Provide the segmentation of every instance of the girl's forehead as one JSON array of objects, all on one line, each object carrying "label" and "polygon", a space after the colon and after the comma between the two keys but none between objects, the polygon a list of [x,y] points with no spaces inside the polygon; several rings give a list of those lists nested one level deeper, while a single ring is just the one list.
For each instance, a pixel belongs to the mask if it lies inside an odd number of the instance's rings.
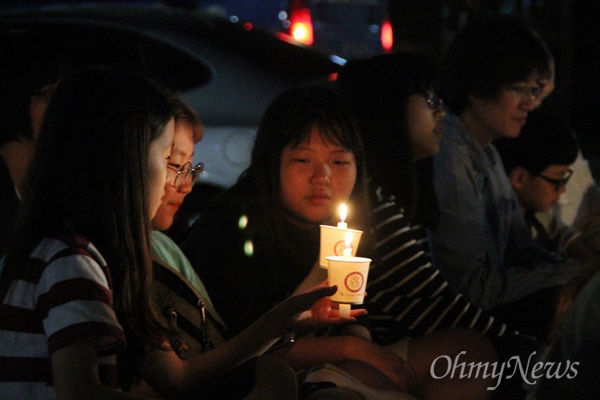
[{"label": "girl's forehead", "polygon": [[342,146],[338,138],[339,135],[337,133],[325,128],[317,126],[313,126],[310,130],[302,136],[298,142],[292,144],[292,147],[300,147],[313,144],[314,143],[323,144],[327,146]]}]

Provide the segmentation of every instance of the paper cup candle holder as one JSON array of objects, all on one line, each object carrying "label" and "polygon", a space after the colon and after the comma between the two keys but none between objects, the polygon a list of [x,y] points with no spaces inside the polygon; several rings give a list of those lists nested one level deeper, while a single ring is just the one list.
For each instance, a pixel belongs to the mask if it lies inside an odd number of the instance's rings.
[{"label": "paper cup candle holder", "polygon": [[329,285],[336,285],[339,289],[330,299],[339,304],[340,316],[349,317],[352,304],[363,304],[365,291],[371,259],[355,256],[363,231],[348,229],[345,221],[346,217],[346,207],[343,203],[340,209],[340,222],[337,227],[321,225],[320,265],[328,270],[328,277]]}]

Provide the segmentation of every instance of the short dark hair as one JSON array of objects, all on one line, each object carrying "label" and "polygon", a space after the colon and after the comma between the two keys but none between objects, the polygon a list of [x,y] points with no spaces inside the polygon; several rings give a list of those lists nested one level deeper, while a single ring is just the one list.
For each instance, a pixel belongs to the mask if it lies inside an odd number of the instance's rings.
[{"label": "short dark hair", "polygon": [[545,43],[533,29],[516,19],[505,16],[486,16],[471,21],[461,30],[453,40],[442,64],[439,80],[439,92],[445,103],[453,113],[460,114],[468,104],[468,96],[473,94],[483,98],[492,99],[496,98],[502,88],[513,83],[529,79],[532,74],[537,73],[542,79],[551,74],[550,67],[552,56]]},{"label": "short dark hair", "polygon": [[501,156],[506,172],[509,173],[517,167],[521,167],[533,174],[539,174],[551,165],[571,165],[575,160],[579,150],[578,142],[571,128],[565,118],[555,112],[542,110],[538,110],[529,114],[527,121],[517,138],[501,138],[495,141],[494,145]]},{"label": "short dark hair", "polygon": [[66,75],[74,69],[71,58],[65,49],[30,32],[25,32],[0,36],[0,80],[0,146],[19,137],[31,138],[33,134],[29,112],[29,107],[32,94],[47,85],[57,83]]},{"label": "short dark hair", "polygon": [[168,99],[171,106],[174,119],[176,123],[182,123],[186,125],[191,129],[193,142],[195,143],[201,140],[203,129],[202,123],[195,110],[178,95],[173,93],[168,94]]}]

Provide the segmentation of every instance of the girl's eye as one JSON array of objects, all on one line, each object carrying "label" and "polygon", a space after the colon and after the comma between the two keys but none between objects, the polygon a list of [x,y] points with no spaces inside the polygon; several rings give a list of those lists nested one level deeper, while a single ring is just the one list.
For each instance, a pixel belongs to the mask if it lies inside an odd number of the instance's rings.
[{"label": "girl's eye", "polygon": [[295,162],[303,163],[307,163],[310,161],[306,158],[293,158],[292,161]]},{"label": "girl's eye", "polygon": [[336,165],[346,165],[350,164],[350,161],[346,160],[334,160],[333,164]]}]

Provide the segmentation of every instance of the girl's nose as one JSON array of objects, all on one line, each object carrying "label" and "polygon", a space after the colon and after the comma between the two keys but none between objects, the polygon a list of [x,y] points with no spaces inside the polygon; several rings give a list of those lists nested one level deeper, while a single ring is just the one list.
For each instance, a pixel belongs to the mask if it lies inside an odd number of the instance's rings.
[{"label": "girl's nose", "polygon": [[436,109],[434,112],[435,118],[439,120],[443,120],[446,114],[443,106],[441,106],[437,108]]},{"label": "girl's nose", "polygon": [[316,164],[314,169],[311,181],[316,184],[329,184],[331,181],[331,171],[328,165],[324,163],[320,164]]}]

